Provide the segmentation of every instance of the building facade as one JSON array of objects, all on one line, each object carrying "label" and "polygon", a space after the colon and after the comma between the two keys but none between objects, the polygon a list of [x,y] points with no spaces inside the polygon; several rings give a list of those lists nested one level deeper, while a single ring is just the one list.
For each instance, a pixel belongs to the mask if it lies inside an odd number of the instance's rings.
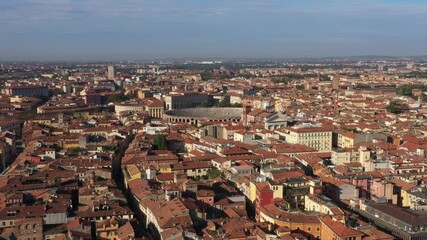
[{"label": "building facade", "polygon": [[165,106],[166,106],[166,110],[179,109],[188,108],[192,108],[198,106],[202,104],[208,104],[212,102],[213,98],[211,95],[202,93],[194,92],[185,92],[183,93],[175,93],[164,96]]},{"label": "building facade", "polygon": [[283,137],[285,137],[286,142],[294,144],[300,144],[316,149],[320,151],[328,151],[332,149],[332,128],[328,126],[315,125],[309,124],[303,124],[298,126],[290,127],[285,127],[277,131]]},{"label": "building facade", "polygon": [[15,86],[6,89],[6,94],[10,96],[15,96],[30,97],[36,95],[44,96],[45,97],[49,96],[49,91],[48,87],[44,86]]},{"label": "building facade", "polygon": [[109,80],[114,80],[115,78],[115,67],[113,66],[108,66],[108,71],[107,76]]}]

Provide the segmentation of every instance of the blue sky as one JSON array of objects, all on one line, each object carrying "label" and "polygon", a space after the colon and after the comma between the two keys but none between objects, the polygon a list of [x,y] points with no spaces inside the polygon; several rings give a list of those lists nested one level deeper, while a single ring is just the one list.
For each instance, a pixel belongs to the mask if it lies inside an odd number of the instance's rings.
[{"label": "blue sky", "polygon": [[345,56],[364,55],[389,55],[402,56],[427,54],[427,0],[255,0],[0,0],[0,60],[115,60],[196,57],[253,57],[266,58]]}]

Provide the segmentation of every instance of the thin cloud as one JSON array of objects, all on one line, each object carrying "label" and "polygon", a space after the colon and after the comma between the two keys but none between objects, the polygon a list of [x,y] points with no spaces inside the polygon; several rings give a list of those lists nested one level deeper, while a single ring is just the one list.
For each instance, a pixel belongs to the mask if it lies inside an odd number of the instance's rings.
[{"label": "thin cloud", "polygon": [[0,36],[0,51],[2,56],[12,56],[26,48],[29,56],[37,53],[41,56],[55,55],[60,57],[64,55],[75,56],[78,49],[80,54],[104,56],[113,49],[117,50],[117,54],[149,54],[154,57],[158,53],[175,55],[214,54],[225,53],[243,55],[251,54],[270,55],[283,49],[296,55],[325,54],[360,52],[379,49],[385,52],[389,48],[390,54],[397,51],[405,51],[409,54],[422,52],[427,50],[422,41],[427,39],[427,33],[416,29],[423,29],[427,18],[427,5],[421,1],[405,0],[218,0],[209,1],[188,0],[0,0]]},{"label": "thin cloud", "polygon": [[368,1],[364,0],[353,1],[345,0],[315,0],[303,1],[289,0],[285,1],[271,0],[238,0],[234,1],[220,0],[196,4],[193,2],[169,0],[78,0],[2,0],[0,4],[0,18],[2,21],[55,20],[71,20],[75,19],[96,17],[100,18],[125,17],[142,18],[147,15],[154,15],[168,17],[192,16],[203,17],[211,17],[246,12],[257,13],[295,13],[318,14],[394,16],[421,14],[427,13],[427,8],[426,4],[415,2],[406,2],[371,0]]}]

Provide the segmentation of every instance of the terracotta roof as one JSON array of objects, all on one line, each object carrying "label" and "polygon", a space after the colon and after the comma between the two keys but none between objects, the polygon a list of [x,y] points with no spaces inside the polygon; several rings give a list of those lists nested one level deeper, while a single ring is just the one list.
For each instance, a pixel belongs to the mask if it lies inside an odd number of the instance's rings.
[{"label": "terracotta roof", "polygon": [[306,223],[319,224],[320,226],[320,221],[317,215],[309,215],[301,213],[289,212],[280,210],[278,207],[273,204],[271,204],[263,207],[261,207],[261,211],[272,218],[287,222],[291,222],[295,224],[300,223]]},{"label": "terracotta roof", "polygon": [[363,234],[361,232],[357,231],[345,226],[343,223],[339,222],[333,221],[330,216],[324,216],[320,217],[320,219],[322,222],[324,224],[337,235],[344,238],[345,237],[360,236],[360,238]]}]

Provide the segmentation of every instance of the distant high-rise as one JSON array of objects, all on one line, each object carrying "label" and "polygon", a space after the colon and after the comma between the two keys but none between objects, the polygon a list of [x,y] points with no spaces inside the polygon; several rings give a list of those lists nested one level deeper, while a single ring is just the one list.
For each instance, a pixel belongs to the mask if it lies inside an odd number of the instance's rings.
[{"label": "distant high-rise", "polygon": [[380,72],[384,71],[385,64],[383,63],[379,63],[378,66],[378,71],[382,71]]},{"label": "distant high-rise", "polygon": [[340,88],[340,78],[336,76],[332,77],[332,88],[335,90],[339,90]]},{"label": "distant high-rise", "polygon": [[107,76],[109,80],[114,80],[115,78],[115,67],[113,66],[108,66],[108,74]]}]

